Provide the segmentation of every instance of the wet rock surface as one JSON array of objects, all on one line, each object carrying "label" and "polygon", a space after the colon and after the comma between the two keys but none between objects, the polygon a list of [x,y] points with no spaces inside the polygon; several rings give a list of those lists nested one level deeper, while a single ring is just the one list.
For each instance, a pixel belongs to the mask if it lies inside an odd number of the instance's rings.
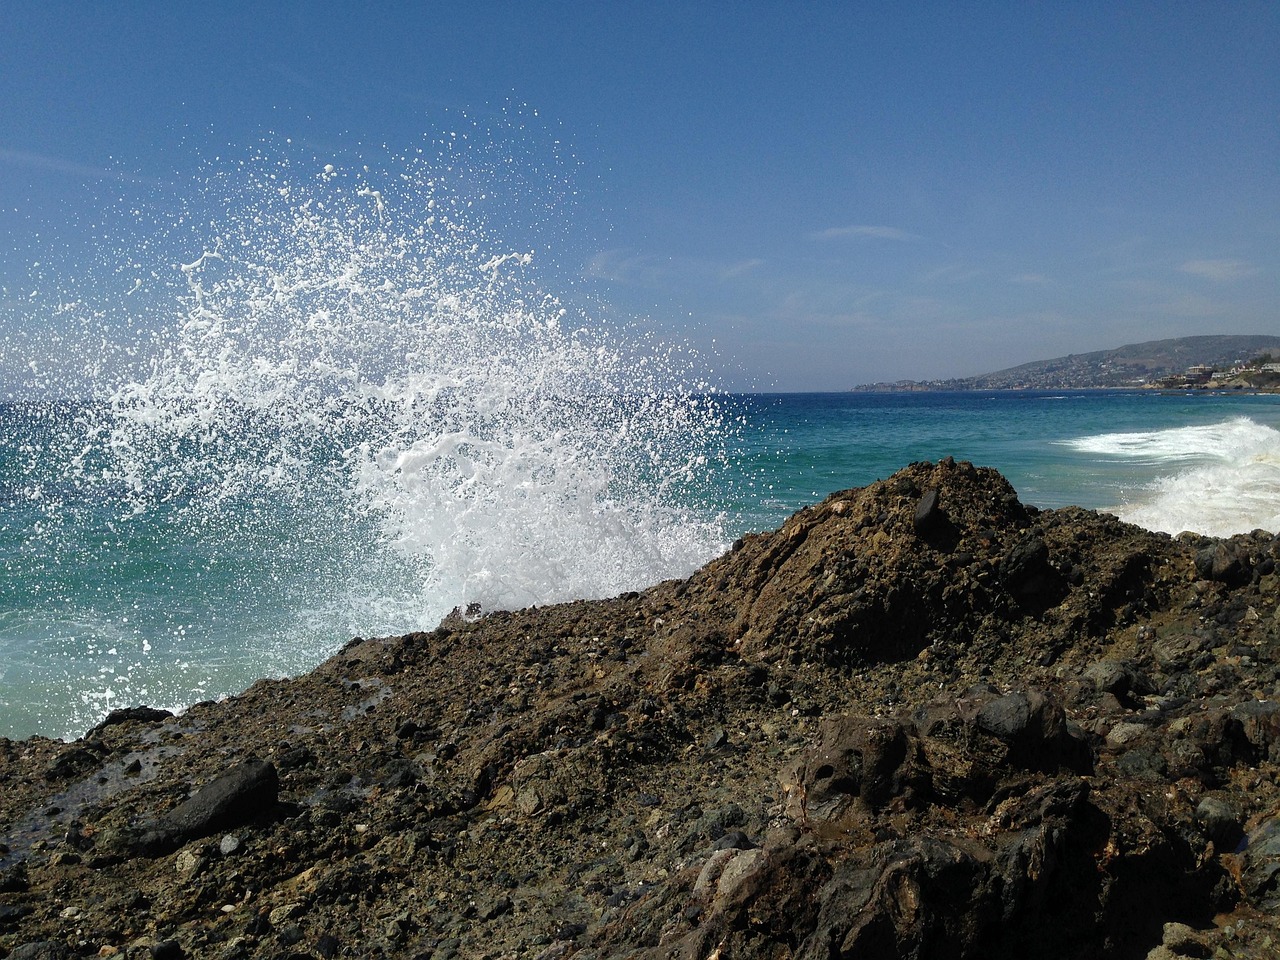
[{"label": "wet rock surface", "polygon": [[877,485],[836,494],[770,533],[750,536],[691,577],[611,600],[449,618],[434,632],[354,642],[304,678],[260,681],[240,696],[171,716],[148,710],[118,711],[79,742],[0,741],[0,957],[356,957],[1085,958],[1276,957],[1280,947],[1280,619],[1279,539],[1261,532],[1224,541],[1154,535],[1087,510],[1035,511],[996,473],[949,461],[914,465]]}]

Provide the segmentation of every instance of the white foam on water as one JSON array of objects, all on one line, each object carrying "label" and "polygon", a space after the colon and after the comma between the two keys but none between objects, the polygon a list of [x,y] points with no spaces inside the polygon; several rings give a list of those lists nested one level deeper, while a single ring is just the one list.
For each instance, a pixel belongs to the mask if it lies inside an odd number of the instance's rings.
[{"label": "white foam on water", "polygon": [[1145,432],[1103,434],[1065,442],[1074,450],[1106,459],[1143,465],[1157,474],[1114,510],[1122,519],[1150,529],[1170,533],[1189,531],[1215,536],[1226,536],[1259,529],[1280,533],[1280,431],[1243,416],[1216,423]]},{"label": "white foam on water", "polygon": [[325,504],[355,518],[376,517],[383,539],[369,549],[392,549],[422,576],[417,625],[432,623],[455,603],[475,603],[491,608],[606,595],[691,569],[721,546],[718,527],[688,513],[686,493],[703,481],[720,422],[706,384],[685,380],[671,354],[617,341],[530,284],[523,274],[533,254],[496,248],[464,198],[441,193],[429,167],[410,162],[408,171],[374,189],[364,171],[346,174],[331,165],[301,182],[273,169],[256,206],[224,227],[200,255],[181,267],[188,284],[183,315],[146,377],[116,390],[105,441],[114,454],[111,479],[130,492],[134,511],[160,497],[200,497],[191,509],[202,518],[233,500],[262,494],[339,501]]},{"label": "white foam on water", "polygon": [[[171,264],[128,262],[121,269],[125,296],[152,300],[148,323],[114,323],[140,333],[125,349],[101,331],[102,351],[146,357],[141,373],[119,380],[99,375],[96,402],[80,416],[61,471],[70,483],[99,492],[113,538],[163,516],[167,547],[190,542],[204,558],[191,575],[231,577],[240,604],[289,602],[292,625],[245,653],[261,675],[305,670],[349,637],[431,628],[454,607],[475,604],[486,610],[612,595],[690,572],[726,546],[712,478],[733,428],[691,352],[603,322],[542,289],[537,252],[509,247],[489,219],[520,203],[451,154],[445,167],[416,153],[379,166],[276,157],[265,151],[239,163],[222,163],[175,213]],[[199,664],[219,662],[223,652],[198,649],[207,623],[185,622],[173,632],[179,653],[139,643],[116,660],[108,688],[71,691],[92,708],[131,702],[142,689],[161,689],[170,702],[188,671],[197,694],[224,692]],[[227,572],[257,537],[264,546],[252,570]],[[178,678],[157,679],[160,657],[179,662]]]}]

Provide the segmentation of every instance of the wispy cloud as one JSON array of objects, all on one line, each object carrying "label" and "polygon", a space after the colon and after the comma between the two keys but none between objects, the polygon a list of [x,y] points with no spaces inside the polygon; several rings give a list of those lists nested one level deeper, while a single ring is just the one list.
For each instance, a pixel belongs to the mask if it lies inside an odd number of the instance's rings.
[{"label": "wispy cloud", "polygon": [[103,168],[64,159],[26,151],[14,150],[0,147],[0,163],[9,163],[83,178],[133,181],[135,178],[119,171]]},{"label": "wispy cloud", "polygon": [[598,252],[585,263],[583,273],[586,278],[629,284],[660,286],[694,283],[724,283],[757,273],[767,262],[759,257],[730,263],[697,258],[665,257],[623,249],[611,249]]},{"label": "wispy cloud", "polygon": [[861,237],[899,241],[916,241],[923,239],[918,235],[895,227],[879,225],[853,225],[842,227],[834,227],[812,233],[810,239],[822,241],[842,239],[852,237]]},{"label": "wispy cloud", "polygon": [[730,265],[721,270],[720,274],[721,280],[729,280],[755,271],[764,265],[765,261],[759,258],[753,258]]},{"label": "wispy cloud", "polygon": [[981,268],[966,264],[952,264],[941,265],[919,276],[919,282],[926,283],[964,283],[986,275],[986,271]]},{"label": "wispy cloud", "polygon": [[590,279],[604,280],[625,283],[653,282],[662,271],[662,262],[653,256],[620,249],[601,250],[588,259],[583,268],[583,275]]},{"label": "wispy cloud", "polygon": [[1179,269],[1184,273],[1220,282],[1227,282],[1242,279],[1258,272],[1254,265],[1246,261],[1230,259],[1217,259],[1213,260],[1194,260],[1183,263]]}]

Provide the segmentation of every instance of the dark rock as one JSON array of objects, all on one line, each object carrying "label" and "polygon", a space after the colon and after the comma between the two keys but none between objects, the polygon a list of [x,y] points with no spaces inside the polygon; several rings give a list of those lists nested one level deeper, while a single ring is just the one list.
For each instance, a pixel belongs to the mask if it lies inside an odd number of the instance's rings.
[{"label": "dark rock", "polygon": [[[1040,723],[1033,723],[1033,702],[1025,691],[1017,691],[990,701],[979,712],[976,719],[978,728],[1009,744],[1022,743],[1030,744],[1040,739]],[[1039,700],[1034,707],[1039,708]]]},{"label": "dark rock", "polygon": [[277,754],[273,762],[279,771],[287,771],[316,765],[317,759],[314,751],[304,745],[287,749]]},{"label": "dark rock", "polygon": [[1131,695],[1139,685],[1137,675],[1131,665],[1113,660],[1105,660],[1092,663],[1084,670],[1083,677],[1092,683],[1099,693],[1110,693],[1122,702],[1131,703]]},{"label": "dark rock", "polygon": [[294,946],[302,941],[305,935],[300,925],[296,923],[287,923],[276,932],[276,941],[285,947]]},{"label": "dark rock", "polygon": [[55,941],[35,941],[22,944],[15,948],[8,954],[9,960],[71,960],[75,955],[73,951],[63,943]]},{"label": "dark rock", "polygon": [[1006,587],[1020,602],[1047,605],[1060,595],[1062,588],[1062,576],[1051,566],[1048,546],[1042,537],[1032,534],[1017,541],[1004,555],[1001,565],[1001,575]]},{"label": "dark rock", "polygon": [[718,839],[713,846],[712,850],[736,849],[740,850],[751,849],[756,846],[742,830],[730,830]]},{"label": "dark rock", "polygon": [[1090,753],[1086,744],[1068,725],[1062,704],[1035,689],[1017,690],[986,703],[978,712],[974,722],[978,730],[994,737],[1007,746],[1009,762],[1028,769],[1051,771],[1064,767],[1082,772],[1090,769]]},{"label": "dark rock", "polygon": [[26,905],[4,903],[0,905],[0,926],[10,926],[14,924],[19,920],[33,912],[33,908]]},{"label": "dark rock", "polygon": [[941,512],[938,505],[939,494],[937,488],[929,488],[917,503],[913,518],[913,525],[917,533],[926,534],[938,527],[945,518]]},{"label": "dark rock", "polygon": [[1195,810],[1196,818],[1201,824],[1219,852],[1229,853],[1236,850],[1244,836],[1241,821],[1241,814],[1238,806],[1226,796],[1218,795],[1208,795],[1201,799]]},{"label": "dark rock", "polygon": [[166,940],[155,943],[150,949],[152,960],[183,960],[187,955],[179,943],[174,940]]},{"label": "dark rock", "polygon": [[381,783],[390,788],[404,788],[411,787],[419,781],[419,771],[413,763],[403,758],[394,758],[383,765],[381,773]]},{"label": "dark rock", "polygon": [[559,925],[556,930],[555,935],[555,939],[561,941],[571,941],[585,933],[587,929],[585,924],[570,922]]},{"label": "dark rock", "polygon": [[900,769],[907,758],[908,742],[903,727],[895,722],[851,715],[824,722],[817,743],[781,778],[792,794],[788,812],[800,822],[835,825],[844,820],[881,807],[903,788]]},{"label": "dark rock", "polygon": [[1231,709],[1230,714],[1233,719],[1239,722],[1243,736],[1254,749],[1256,757],[1261,760],[1280,761],[1280,701],[1272,700],[1251,700],[1238,704]]},{"label": "dark rock", "polygon": [[100,766],[106,754],[106,750],[99,741],[88,741],[80,745],[71,747],[58,756],[45,772],[45,778],[52,780],[60,780],[83,775]]},{"label": "dark rock", "polygon": [[162,815],[138,842],[139,852],[151,856],[160,855],[193,839],[250,822],[273,809],[277,801],[278,780],[275,768],[269,761],[249,760],[229,770],[217,779],[201,788],[183,803]]},{"label": "dark rock", "polygon": [[23,892],[29,889],[30,884],[27,864],[23,861],[19,861],[0,871],[0,893],[6,893]]},{"label": "dark rock", "polygon": [[479,920],[486,922],[494,920],[511,911],[513,904],[510,898],[504,896],[490,900],[478,905],[476,915]]},{"label": "dark rock", "polygon": [[1229,542],[1219,542],[1200,550],[1195,557],[1196,572],[1204,579],[1215,581],[1235,586],[1248,581],[1251,575],[1251,570],[1247,554],[1238,546]]},{"label": "dark rock", "polygon": [[101,722],[86,733],[86,738],[98,736],[109,727],[130,722],[147,723],[154,723],[173,718],[173,713],[167,710],[148,707],[144,705],[112,710]]},{"label": "dark rock", "polygon": [[1270,819],[1249,834],[1242,856],[1242,879],[1245,893],[1251,905],[1259,910],[1274,912],[1280,909],[1280,819]]},{"label": "dark rock", "polygon": [[1167,761],[1157,745],[1150,744],[1140,744],[1124,752],[1116,761],[1116,768],[1127,777],[1153,781],[1165,779],[1169,771]]}]

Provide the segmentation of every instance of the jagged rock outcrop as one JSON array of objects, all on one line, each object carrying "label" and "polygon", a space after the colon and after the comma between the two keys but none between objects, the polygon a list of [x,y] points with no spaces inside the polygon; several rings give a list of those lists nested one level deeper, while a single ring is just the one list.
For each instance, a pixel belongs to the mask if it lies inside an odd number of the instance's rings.
[{"label": "jagged rock outcrop", "polygon": [[77,743],[0,741],[0,956],[391,957],[1050,958],[1274,957],[1280,937],[1280,576],[1280,538],[1260,533],[1222,541],[1151,534],[1090,511],[1031,509],[997,473],[949,461],[913,465],[881,483],[831,496],[770,533],[751,536],[689,578],[611,600],[450,618],[433,632],[353,642],[307,677],[261,681],[238,698],[195,706],[177,718],[144,709],[114,715]]}]

